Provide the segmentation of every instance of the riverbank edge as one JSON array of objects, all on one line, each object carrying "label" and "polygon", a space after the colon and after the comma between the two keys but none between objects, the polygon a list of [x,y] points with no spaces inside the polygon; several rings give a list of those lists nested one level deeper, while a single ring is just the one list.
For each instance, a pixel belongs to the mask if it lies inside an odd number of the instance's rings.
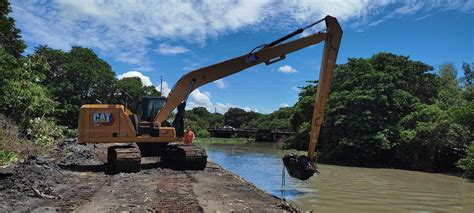
[{"label": "riverbank edge", "polygon": [[[297,207],[291,204],[286,200],[274,195],[269,193],[264,190],[259,188],[254,184],[241,176],[227,169],[219,164],[208,159],[208,163],[206,167],[206,169],[216,167],[224,173],[230,174],[230,175],[239,180],[243,183],[241,184],[246,186],[243,187],[250,188],[255,191],[257,191],[270,197],[274,199],[278,202],[280,202],[279,206],[276,206],[284,210],[286,210],[290,212],[301,212]],[[238,187],[236,186],[236,188],[240,188]],[[267,203],[270,204],[272,203]]]}]

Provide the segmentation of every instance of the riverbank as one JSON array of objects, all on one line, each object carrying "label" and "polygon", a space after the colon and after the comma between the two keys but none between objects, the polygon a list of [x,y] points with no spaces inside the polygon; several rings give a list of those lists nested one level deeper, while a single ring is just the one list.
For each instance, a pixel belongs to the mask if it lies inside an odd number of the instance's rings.
[{"label": "riverbank", "polygon": [[132,211],[182,211],[195,212],[238,211],[279,212],[296,210],[279,199],[257,188],[253,184],[209,161],[205,171],[177,171],[159,167],[157,158],[143,158],[142,163],[143,171],[136,173],[109,175],[105,173],[106,150],[104,145],[78,145],[74,143],[70,143],[58,148],[57,153],[49,158],[30,158],[26,161],[15,166],[0,171],[0,211],[18,211],[22,212],[39,211],[66,211],[89,212]]},{"label": "riverbank", "polygon": [[250,142],[254,142],[256,140],[249,138],[214,138],[210,137],[206,138],[198,138],[200,137],[193,139],[193,143],[205,145],[210,144],[245,144]]}]

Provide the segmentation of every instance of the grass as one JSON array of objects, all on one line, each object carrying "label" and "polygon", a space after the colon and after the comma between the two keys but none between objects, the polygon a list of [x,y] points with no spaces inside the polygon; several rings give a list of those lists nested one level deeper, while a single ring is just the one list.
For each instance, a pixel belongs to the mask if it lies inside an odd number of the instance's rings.
[{"label": "grass", "polygon": [[15,122],[5,117],[4,115],[0,114],[0,167],[3,167],[11,165],[24,159],[31,155],[36,156],[46,156],[49,152],[53,151],[54,146],[47,147],[29,140],[25,137],[21,135],[18,127]]},{"label": "grass", "polygon": [[8,150],[3,150],[3,148],[0,148],[0,167],[7,166],[19,160],[17,155],[15,153],[7,151]]},{"label": "grass", "polygon": [[193,140],[193,143],[200,144],[245,144],[251,139],[245,138],[197,138]]},{"label": "grass", "polygon": [[299,156],[302,155],[307,155],[308,153],[308,151],[304,151],[295,149],[284,149],[285,153],[289,153],[294,154]]}]

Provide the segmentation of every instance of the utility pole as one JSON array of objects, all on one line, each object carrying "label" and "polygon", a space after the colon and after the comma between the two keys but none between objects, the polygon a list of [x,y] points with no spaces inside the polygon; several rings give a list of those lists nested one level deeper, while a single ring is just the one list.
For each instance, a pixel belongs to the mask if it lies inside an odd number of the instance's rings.
[{"label": "utility pole", "polygon": [[164,96],[163,91],[163,76],[160,76],[160,92],[162,96]]}]

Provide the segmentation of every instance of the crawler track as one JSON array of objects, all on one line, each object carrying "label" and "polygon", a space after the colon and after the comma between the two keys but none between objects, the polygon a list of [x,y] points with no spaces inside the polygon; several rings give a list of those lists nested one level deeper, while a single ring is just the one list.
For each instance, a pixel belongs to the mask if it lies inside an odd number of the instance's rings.
[{"label": "crawler track", "polygon": [[203,148],[197,147],[193,145],[175,144],[167,145],[166,150],[161,157],[161,164],[165,167],[180,170],[202,170],[206,167],[207,161],[207,153]]},{"label": "crawler track", "polygon": [[141,169],[141,156],[140,151],[136,145],[137,144],[121,146],[113,146],[108,148],[108,161],[107,163],[111,173],[128,172],[139,172]]}]

